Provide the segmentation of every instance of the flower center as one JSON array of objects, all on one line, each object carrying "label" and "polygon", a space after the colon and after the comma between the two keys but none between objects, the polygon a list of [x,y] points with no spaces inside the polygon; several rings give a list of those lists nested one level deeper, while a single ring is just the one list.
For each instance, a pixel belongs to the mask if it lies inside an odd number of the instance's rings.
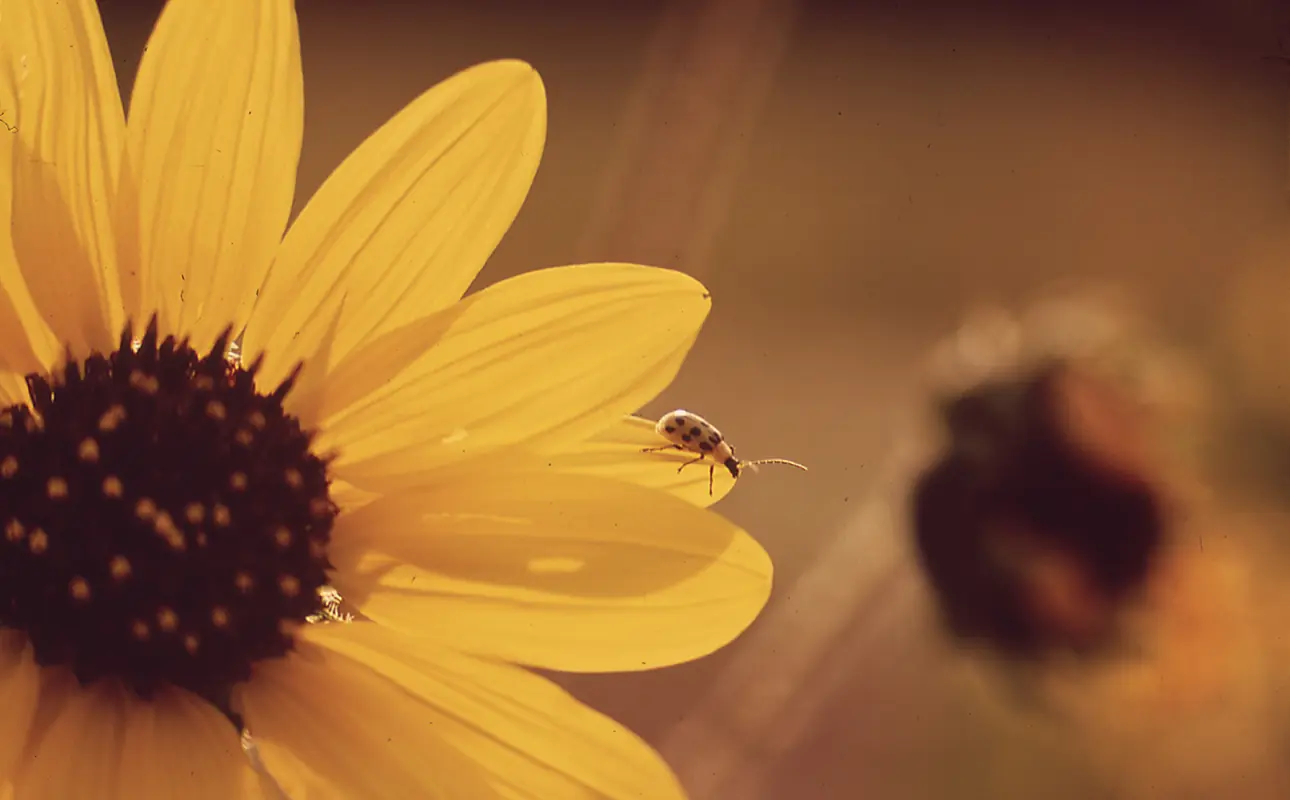
[{"label": "flower center", "polygon": [[159,344],[155,317],[135,349],[128,324],[117,351],[108,356],[96,353],[49,376],[27,376],[31,406],[15,405],[0,413],[0,627],[25,631],[39,664],[69,666],[83,684],[114,675],[143,698],[168,683],[213,699],[222,697],[233,683],[248,679],[252,662],[285,655],[297,623],[323,610],[318,591],[327,583],[327,546],[337,509],[329,497],[326,463],[310,451],[310,436],[281,405],[295,377],[268,394],[257,393],[253,381],[258,364],[245,369],[227,360],[228,331],[204,357],[171,336]]}]

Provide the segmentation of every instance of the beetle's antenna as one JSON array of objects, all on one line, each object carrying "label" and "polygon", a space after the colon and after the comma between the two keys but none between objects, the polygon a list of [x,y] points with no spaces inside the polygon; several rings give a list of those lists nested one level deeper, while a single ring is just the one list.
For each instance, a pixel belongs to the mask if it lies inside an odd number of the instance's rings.
[{"label": "beetle's antenna", "polygon": [[749,467],[755,472],[758,465],[769,464],[781,464],[790,466],[805,471],[809,471],[805,465],[790,460],[782,459],[772,458],[770,459],[760,459],[748,461],[744,461],[739,463],[740,468]]}]

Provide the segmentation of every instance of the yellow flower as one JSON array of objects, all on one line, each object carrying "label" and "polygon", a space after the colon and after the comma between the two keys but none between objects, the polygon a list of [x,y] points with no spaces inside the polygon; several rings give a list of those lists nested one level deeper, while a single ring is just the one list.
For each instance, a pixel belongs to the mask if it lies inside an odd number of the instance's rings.
[{"label": "yellow flower", "polygon": [[[524,201],[546,136],[543,84],[528,65],[507,60],[474,67],[434,87],[385,124],[339,167],[287,229],[304,119],[296,14],[290,0],[172,0],[161,16],[140,67],[127,123],[93,0],[0,0],[0,187],[0,214],[10,217],[0,248],[0,512],[0,783],[22,798],[260,797],[261,789],[227,717],[243,716],[267,768],[294,792],[360,798],[670,798],[683,794],[664,762],[638,739],[523,667],[592,671],[647,669],[697,658],[727,643],[753,620],[770,593],[771,563],[746,533],[708,511],[707,470],[677,476],[677,457],[640,453],[653,439],[647,422],[627,416],[669,384],[710,308],[704,287],[682,274],[620,263],[537,270],[461,298]],[[361,617],[352,624],[300,624],[324,610],[320,591],[333,585]],[[226,359],[229,332],[241,331],[240,362]]]}]

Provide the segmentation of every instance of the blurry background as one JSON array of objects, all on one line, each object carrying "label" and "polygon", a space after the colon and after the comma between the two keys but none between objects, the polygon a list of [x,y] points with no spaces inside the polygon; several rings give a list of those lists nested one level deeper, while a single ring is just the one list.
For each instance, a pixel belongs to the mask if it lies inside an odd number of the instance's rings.
[{"label": "blurry background", "polygon": [[[1267,0],[1100,3],[821,2],[817,0],[678,0],[674,2],[300,2],[308,120],[297,207],[361,139],[425,88],[472,63],[496,57],[526,58],[545,78],[551,115],[546,156],[525,210],[481,277],[483,284],[532,268],[590,260],[632,260],[680,268],[704,280],[715,295],[714,312],[682,375],[649,414],[684,404],[717,422],[747,457],[783,456],[809,463],[810,474],[769,468],[749,478],[717,508],[762,541],[777,562],[777,592],[763,617],[739,642],[701,662],[651,673],[559,678],[578,695],[642,733],[674,764],[696,800],[832,800],[836,798],[1227,797],[1226,790],[1159,788],[1131,749],[1110,769],[1072,737],[993,714],[940,636],[905,541],[904,499],[924,410],[921,361],[977,302],[1016,302],[1059,280],[1112,279],[1143,290],[1158,321],[1177,336],[1197,338],[1214,317],[1217,299],[1254,244],[1283,225],[1290,188],[1286,118],[1290,47],[1290,7]],[[121,80],[128,88],[160,1],[100,0]],[[1241,789],[1219,778],[1234,797],[1290,797],[1276,771],[1240,763]],[[1178,758],[1204,761],[1209,751],[1197,744]]]}]

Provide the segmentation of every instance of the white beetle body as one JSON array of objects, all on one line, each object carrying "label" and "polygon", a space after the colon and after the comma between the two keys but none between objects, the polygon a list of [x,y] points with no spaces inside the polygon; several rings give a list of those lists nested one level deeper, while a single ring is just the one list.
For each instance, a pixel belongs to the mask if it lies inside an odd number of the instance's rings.
[{"label": "white beetle body", "polygon": [[694,454],[694,458],[678,467],[678,472],[692,464],[708,461],[710,473],[710,495],[713,491],[713,476],[717,465],[724,466],[734,478],[738,478],[743,467],[754,467],[759,464],[774,463],[784,464],[806,470],[804,465],[782,459],[764,459],[752,461],[739,461],[735,455],[734,448],[717,428],[701,416],[682,409],[677,409],[666,414],[658,420],[654,430],[670,444],[656,447],[646,448],[645,452],[672,449],[676,449]]},{"label": "white beetle body", "polygon": [[700,416],[684,410],[679,409],[662,416],[655,426],[655,431],[677,448],[693,453],[702,458],[709,458],[713,461],[726,467],[734,478],[739,476],[739,463],[735,457],[734,450],[717,428]]}]

